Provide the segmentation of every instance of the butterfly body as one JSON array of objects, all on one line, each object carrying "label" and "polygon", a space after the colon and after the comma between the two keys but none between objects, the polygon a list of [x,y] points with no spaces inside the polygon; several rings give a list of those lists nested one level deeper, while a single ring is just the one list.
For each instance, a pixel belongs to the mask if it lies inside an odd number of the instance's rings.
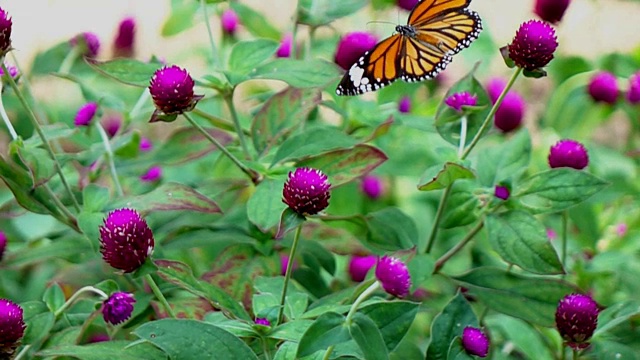
[{"label": "butterfly body", "polygon": [[481,20],[478,14],[466,8],[472,0],[421,0],[410,14],[408,24],[396,26],[394,34],[378,43],[372,50],[367,52],[349,69],[336,89],[337,95],[358,95],[366,92],[375,91],[399,79],[409,82],[414,82],[433,78],[452,61],[452,56],[470,45],[478,36],[482,28]]}]

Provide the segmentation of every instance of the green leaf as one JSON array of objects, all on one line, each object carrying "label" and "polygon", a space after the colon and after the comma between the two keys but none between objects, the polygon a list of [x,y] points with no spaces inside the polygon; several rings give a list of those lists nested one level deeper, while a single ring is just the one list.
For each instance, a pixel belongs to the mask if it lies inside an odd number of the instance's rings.
[{"label": "green leaf", "polygon": [[487,147],[481,151],[478,157],[478,163],[477,167],[478,174],[478,178],[481,184],[488,187],[492,187],[505,181],[518,179],[527,168],[531,157],[531,141],[529,133],[526,129],[521,129],[508,141],[498,146]]},{"label": "green leaf", "polygon": [[316,27],[329,24],[335,20],[352,14],[364,7],[369,2],[366,0],[344,0],[340,1],[328,0],[301,0],[298,5],[298,20],[301,24],[305,24],[312,27]]},{"label": "green leaf", "polygon": [[463,179],[471,179],[475,178],[475,174],[469,169],[462,165],[451,162],[446,162],[443,168],[439,165],[434,166],[425,171],[420,180],[417,188],[422,191],[430,191],[443,189],[454,183],[456,180]]},{"label": "green leaf", "polygon": [[263,14],[252,9],[251,8],[236,1],[232,1],[229,5],[237,14],[241,20],[243,27],[247,29],[250,33],[256,37],[266,38],[279,41],[281,37],[279,30],[266,20],[269,19]]},{"label": "green leaf", "polygon": [[13,156],[14,161],[27,169],[32,181],[33,185],[37,187],[44,184],[56,174],[55,164],[46,150],[39,148],[32,148],[28,149],[23,147],[23,145],[15,141],[11,142],[9,151]]},{"label": "green leaf", "polygon": [[452,343],[449,349],[447,357],[448,360],[475,360],[476,356],[469,355],[465,349],[463,345],[460,337],[456,337]]},{"label": "green leaf", "polygon": [[289,160],[301,159],[329,151],[339,149],[343,149],[353,147],[356,143],[355,139],[334,128],[327,127],[323,128],[308,129],[302,133],[285,140],[279,148],[272,161],[271,167],[279,162],[283,162]]},{"label": "green leaf", "polygon": [[164,319],[156,321],[145,323],[133,331],[134,334],[158,347],[168,354],[172,360],[213,359],[243,360],[258,359],[251,349],[240,339],[227,331],[208,323],[193,320],[179,319]]},{"label": "green leaf", "polygon": [[51,312],[54,313],[59,309],[60,309],[65,302],[65,296],[62,290],[57,282],[55,282],[46,289],[43,296],[43,300]]},{"label": "green leaf", "polygon": [[86,62],[91,68],[104,75],[124,84],[145,88],[149,86],[152,77],[156,70],[162,67],[162,63],[152,62],[143,62],[132,59],[119,58],[114,60],[104,61],[100,61],[93,59],[87,59]]},{"label": "green leaf", "polygon": [[503,337],[512,343],[516,349],[528,359],[533,360],[553,360],[554,356],[536,329],[532,326],[522,320],[500,314],[488,317],[485,320],[488,326],[493,331],[499,331]]},{"label": "green leaf", "polygon": [[115,207],[127,206],[134,208],[140,212],[163,211],[184,210],[208,213],[220,213],[221,209],[214,201],[208,198],[189,186],[177,183],[170,182],[162,185],[150,192],[142,195],[129,198],[119,201]]},{"label": "green leaf", "polygon": [[[32,244],[28,247],[25,247],[9,254],[5,254],[3,261],[3,265],[9,267],[21,267],[32,264],[40,263],[50,259],[76,259],[87,253],[93,253],[91,245],[81,237],[76,237],[70,236],[61,238],[51,242],[47,241],[38,242],[37,244]],[[98,238],[95,238],[96,243]]]},{"label": "green leaf", "polygon": [[[274,237],[276,239],[281,239],[289,232],[295,229],[303,223],[307,218],[297,213],[293,210],[291,208],[287,207],[282,213],[278,224],[278,228]],[[258,207],[262,206],[262,204],[259,204]]]},{"label": "green leaf", "polygon": [[455,183],[449,195],[443,218],[440,227],[444,229],[449,229],[470,224],[478,220],[481,212],[481,208],[482,204],[480,198],[476,193],[478,186],[477,182],[472,180],[460,180]]},{"label": "green leaf", "polygon": [[[168,139],[164,141],[161,148],[154,154],[154,160],[159,163],[170,165],[186,163],[204,156],[218,149],[214,145],[201,134],[198,130],[190,126],[178,129],[170,134]],[[214,129],[206,129],[208,133],[223,145],[225,145],[232,141],[232,138],[226,133],[222,131]]]},{"label": "green leaf", "polygon": [[84,345],[64,345],[49,349],[40,350],[37,354],[41,357],[70,357],[81,360],[111,360],[115,359],[122,360],[138,360],[142,359],[149,360],[167,360],[167,355],[151,344],[145,342],[136,344],[120,340],[113,340],[111,341],[101,342]]},{"label": "green leaf", "polygon": [[[44,133],[48,141],[52,141],[62,139],[66,139],[79,132],[77,128],[69,128],[68,124],[62,123],[55,123],[48,125],[41,125],[43,133]],[[38,147],[42,145],[42,141],[40,136],[32,136],[28,139],[24,140],[24,146],[27,148],[33,148]]]},{"label": "green leaf", "polygon": [[285,58],[279,58],[260,66],[249,73],[249,77],[255,79],[281,80],[294,87],[301,88],[322,87],[338,79],[341,75],[336,65],[320,59],[300,60]]},{"label": "green leaf", "polygon": [[310,157],[296,163],[296,167],[308,167],[320,169],[331,179],[332,188],[345,184],[359,178],[375,169],[389,158],[380,149],[366,144],[359,144],[352,148],[330,151],[319,155]]},{"label": "green leaf", "polygon": [[161,35],[164,37],[168,37],[176,35],[188,29],[194,25],[194,19],[200,4],[194,1],[187,1],[177,4],[179,5],[173,7],[170,15],[164,23],[161,30]]},{"label": "green leaf", "polygon": [[105,218],[105,214],[101,212],[89,212],[81,211],[77,218],[78,222],[78,226],[82,231],[84,235],[88,240],[90,244],[97,243],[98,239],[100,239],[99,227],[103,224]]},{"label": "green leaf", "polygon": [[637,344],[634,348],[622,343],[604,339],[598,339],[593,341],[589,349],[589,358],[596,359],[637,360],[638,358],[638,353]]},{"label": "green leaf", "polygon": [[545,227],[533,216],[521,211],[509,211],[487,216],[485,224],[492,247],[506,262],[517,265],[527,271],[539,274],[564,274],[564,268],[548,238]]},{"label": "green leaf", "polygon": [[31,344],[36,343],[47,337],[55,322],[54,314],[50,312],[38,314],[28,319],[24,319],[27,326],[25,330],[24,335],[22,342],[26,344]]},{"label": "green leaf", "polygon": [[298,319],[299,320],[289,321],[279,326],[272,331],[268,337],[280,340],[300,342],[299,341],[301,337],[308,329],[314,322],[310,320]]},{"label": "green leaf", "polygon": [[371,213],[366,216],[368,231],[366,241],[368,245],[381,250],[390,251],[405,250],[416,246],[418,239],[417,227],[412,219],[400,210],[396,208],[389,207],[376,212]]},{"label": "green leaf", "polygon": [[286,206],[282,201],[282,193],[284,184],[284,180],[266,179],[256,187],[255,191],[251,196],[247,203],[247,214],[249,221],[258,227],[261,231],[265,232],[279,224],[280,219]]},{"label": "green leaf", "polygon": [[472,270],[462,275],[453,278],[459,285],[467,288],[470,294],[475,296],[492,310],[536,324],[547,327],[552,327],[555,323],[555,312],[559,301],[567,294],[577,291],[572,285],[561,280],[549,278],[528,276],[517,274],[496,268],[482,267]]},{"label": "green leaf", "polygon": [[431,328],[431,339],[427,350],[427,354],[426,358],[435,360],[446,359],[449,352],[450,345],[455,338],[461,336],[465,326],[471,326],[478,327],[478,321],[471,307],[462,294],[459,292],[434,319]]},{"label": "green leaf", "polygon": [[307,356],[321,350],[325,350],[330,346],[349,341],[351,337],[347,328],[344,323],[346,316],[333,312],[326,312],[316,319],[312,325],[305,332],[300,340],[297,353],[296,358]]},{"label": "green leaf", "polygon": [[361,313],[356,313],[353,318],[349,328],[349,332],[351,336],[356,342],[364,355],[365,360],[382,360],[389,359],[389,355],[382,335],[376,324],[367,316]]},{"label": "green leaf", "polygon": [[218,287],[205,281],[198,280],[194,276],[191,269],[187,265],[180,262],[167,260],[157,260],[153,262],[158,268],[158,275],[166,281],[170,282],[195,295],[203,298],[210,302],[211,305],[236,318],[247,320],[253,320],[242,306],[233,298],[224,291]]},{"label": "green leaf", "polygon": [[556,168],[550,170],[538,173],[526,180],[518,187],[513,196],[519,198],[523,205],[530,209],[540,213],[547,212],[557,212],[568,208],[578,204],[605,188],[608,183],[584,171],[568,168]]},{"label": "green leaf", "polygon": [[241,41],[237,43],[232,47],[229,59],[229,70],[232,72],[244,75],[274,55],[279,45],[279,43],[273,40],[265,39],[257,39],[253,40]]},{"label": "green leaf", "polygon": [[599,313],[598,317],[598,326],[594,334],[593,338],[606,337],[608,332],[620,325],[627,324],[639,315],[640,315],[640,302],[636,301],[628,301],[620,303],[608,307]]},{"label": "green leaf", "polygon": [[92,212],[101,212],[107,205],[110,199],[109,190],[96,184],[88,184],[83,190],[83,212],[91,213]]},{"label": "green leaf", "polygon": [[388,351],[392,351],[397,348],[399,344],[409,330],[413,323],[419,308],[419,303],[404,301],[384,301],[366,305],[359,309],[357,313],[362,313],[372,320],[380,331],[384,340],[384,343]]}]

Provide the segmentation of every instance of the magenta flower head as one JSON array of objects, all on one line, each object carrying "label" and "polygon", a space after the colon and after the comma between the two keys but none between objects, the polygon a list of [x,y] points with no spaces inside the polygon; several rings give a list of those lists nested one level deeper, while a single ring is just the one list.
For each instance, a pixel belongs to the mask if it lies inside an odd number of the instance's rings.
[{"label": "magenta flower head", "polygon": [[265,318],[256,318],[255,320],[255,324],[266,326],[268,327],[272,325],[271,324],[269,320]]},{"label": "magenta flower head", "polygon": [[371,268],[375,265],[377,261],[377,257],[373,255],[367,256],[352,256],[349,263],[348,267],[348,271],[351,278],[354,282],[361,282],[365,279],[367,274]]},{"label": "magenta flower head", "polygon": [[152,141],[149,138],[143,137],[140,140],[140,142],[139,147],[140,151],[145,152],[151,151],[153,149],[153,145]]},{"label": "magenta flower head", "polygon": [[508,188],[504,186],[497,185],[496,187],[495,185],[494,195],[495,197],[500,199],[503,200],[508,200],[508,199],[510,196],[510,192]]},{"label": "magenta flower head", "polygon": [[102,119],[101,123],[106,132],[111,138],[115,136],[119,130],[122,124],[122,118],[120,114],[110,114]]},{"label": "magenta flower head", "polygon": [[162,177],[162,168],[159,166],[151,166],[147,171],[147,172],[140,176],[140,180],[144,182],[154,182],[158,180]]},{"label": "magenta flower head", "polygon": [[519,67],[530,71],[537,70],[547,65],[553,59],[555,51],[558,45],[555,30],[547,23],[536,20],[531,20],[522,24],[516,34],[511,44],[508,45],[508,50],[509,58]]},{"label": "magenta flower head", "polygon": [[583,145],[576,141],[568,139],[561,140],[551,147],[548,157],[548,163],[551,168],[568,167],[580,170],[586,167],[589,162],[587,151]]},{"label": "magenta flower head", "polygon": [[114,325],[124,322],[130,318],[134,308],[134,304],[136,301],[133,294],[124,292],[115,292],[107,299],[102,303],[102,313],[105,322]]},{"label": "magenta flower head", "polygon": [[597,303],[588,295],[576,294],[571,294],[564,297],[559,303],[555,316],[556,326],[561,336],[569,346],[575,349],[584,349],[589,345],[588,341],[593,334],[597,326],[598,315],[599,311]]},{"label": "magenta flower head", "polygon": [[283,192],[283,202],[289,206],[292,210],[301,215],[314,215],[327,208],[329,204],[330,192],[331,185],[328,180],[328,177],[321,171],[316,169],[304,167],[305,168],[298,168],[293,172],[289,172],[288,179],[284,185]]},{"label": "magenta flower head", "polygon": [[627,101],[631,104],[636,104],[640,103],[640,72],[637,72],[629,78],[629,87],[626,96]]},{"label": "magenta flower head", "polygon": [[413,10],[413,9],[420,0],[397,0],[397,6],[405,10],[409,11]]},{"label": "magenta flower head", "polygon": [[618,98],[619,92],[616,76],[611,73],[603,71],[598,73],[591,78],[588,87],[588,93],[595,102],[602,102],[608,104],[614,104]]},{"label": "magenta flower head", "polygon": [[21,339],[23,337],[26,326],[23,317],[23,309],[18,304],[6,299],[0,299],[0,358],[5,359],[11,359],[13,354],[18,346]]},{"label": "magenta flower head", "polygon": [[94,102],[90,102],[85,104],[79,108],[74,119],[75,126],[89,126],[97,111],[98,104]]},{"label": "magenta flower head", "polygon": [[536,0],[534,11],[541,19],[547,22],[554,24],[558,23],[562,18],[565,12],[569,5],[570,0]]},{"label": "magenta flower head", "polygon": [[7,238],[4,232],[0,231],[0,262],[2,259],[6,248],[7,242]]},{"label": "magenta flower head", "polygon": [[4,9],[0,8],[0,55],[3,56],[11,49],[11,38],[12,24],[12,20],[8,13]]},{"label": "magenta flower head", "polygon": [[382,181],[379,177],[372,175],[368,175],[363,178],[361,185],[361,190],[365,195],[371,199],[378,199],[382,194],[384,190],[384,186]]},{"label": "magenta flower head", "polygon": [[411,285],[411,278],[407,266],[400,260],[394,257],[385,256],[378,260],[376,267],[375,275],[385,291],[390,294],[400,298],[407,296]]},{"label": "magenta flower head", "polygon": [[113,51],[114,57],[133,57],[135,53],[135,46],[136,22],[133,17],[126,17],[120,22],[116,36],[114,40],[113,47]]},{"label": "magenta flower head", "polygon": [[99,51],[100,47],[100,41],[98,37],[95,33],[91,32],[85,32],[75,36],[75,37],[70,40],[71,47],[80,46],[80,52],[85,56],[91,58],[96,57]]},{"label": "magenta flower head", "polygon": [[[286,270],[288,266],[289,260],[289,256],[286,254],[282,254],[280,255],[281,265],[281,275],[285,275],[286,274]],[[294,260],[291,271],[294,271],[299,268],[299,264],[297,260]]]},{"label": "magenta flower head", "polygon": [[477,328],[468,326],[464,328],[462,335],[462,343],[463,347],[468,354],[477,356],[483,358],[487,356],[489,348],[490,343],[488,338],[485,333],[481,330]]},{"label": "magenta flower head", "polygon": [[234,35],[236,31],[239,24],[239,19],[236,13],[231,9],[227,9],[222,13],[221,18],[221,23],[224,34]]},{"label": "magenta flower head", "polygon": [[126,208],[110,211],[99,230],[100,232],[101,251],[103,259],[110,265],[117,269],[122,270],[126,273],[132,272],[138,269],[152,253],[155,245],[153,234],[147,223],[136,210]]},{"label": "magenta flower head", "polygon": [[[6,66],[9,73],[9,76],[13,78],[16,81],[19,76],[19,72],[18,68],[12,65],[5,63],[5,67]],[[0,66],[0,76],[2,76],[4,75],[4,71]]]},{"label": "magenta flower head", "polygon": [[403,96],[399,102],[398,107],[398,111],[402,113],[409,113],[411,110],[411,98],[408,96]]},{"label": "magenta flower head", "polygon": [[339,42],[336,51],[334,59],[336,64],[346,70],[350,69],[353,64],[367,51],[371,50],[376,45],[378,40],[376,36],[367,32],[351,32],[342,37]]},{"label": "magenta flower head", "polygon": [[[172,66],[166,66],[156,71],[150,81],[149,90],[157,110],[166,115],[177,115],[192,110],[195,106],[202,96],[198,95],[194,95],[194,90],[195,82],[186,70],[174,65]],[[156,111],[152,117],[151,122],[162,120],[157,116],[159,115]],[[170,121],[176,119],[173,117]]]},{"label": "magenta flower head", "polygon": [[[494,120],[494,125],[504,133],[510,132],[520,127],[524,116],[524,112],[526,107],[526,103],[524,99],[521,95],[511,89],[506,94],[495,115]],[[487,91],[492,102],[495,103],[506,86],[506,82],[499,78],[494,78],[487,83]]]},{"label": "magenta flower head", "polygon": [[445,104],[457,111],[461,112],[463,106],[475,106],[477,103],[477,97],[465,91],[466,92],[461,92],[455,93],[451,95],[445,99]]},{"label": "magenta flower head", "polygon": [[292,34],[288,33],[286,34],[285,34],[281,41],[281,43],[279,47],[276,52],[276,56],[279,58],[287,58],[291,56],[291,50],[293,41],[293,37]]}]

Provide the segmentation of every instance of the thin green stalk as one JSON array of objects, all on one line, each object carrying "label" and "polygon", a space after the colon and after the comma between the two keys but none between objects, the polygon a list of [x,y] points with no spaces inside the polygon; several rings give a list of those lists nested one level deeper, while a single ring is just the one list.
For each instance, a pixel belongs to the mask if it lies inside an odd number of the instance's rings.
[{"label": "thin green stalk", "polygon": [[[53,150],[44,133],[33,111],[22,94],[17,85],[12,77],[8,76],[6,78],[9,82],[16,95],[24,108],[27,112],[32,123],[35,129],[42,141],[45,148],[54,162],[55,167],[63,185],[72,201],[74,207],[79,213],[80,207],[62,171],[62,169]],[[0,63],[1,67],[5,74],[9,73],[5,63]]]},{"label": "thin green stalk", "polygon": [[142,108],[149,98],[150,97],[150,93],[147,88],[145,88],[138,99],[136,103],[132,109],[129,113],[129,119],[135,119],[141,111]]},{"label": "thin green stalk", "polygon": [[60,66],[58,70],[58,72],[64,74],[68,74],[70,71],[75,61],[81,54],[82,47],[80,46],[74,46],[67,54]]},{"label": "thin green stalk", "polygon": [[[16,140],[18,137],[17,133],[14,128],[5,110],[4,105],[2,100],[2,96],[0,96],[0,115],[2,118],[13,140]],[[2,92],[3,88],[3,84],[4,83],[0,82],[0,93]]]},{"label": "thin green stalk", "polygon": [[[212,125],[220,129],[227,131],[236,131],[235,125],[231,122],[227,120],[220,118],[205,112],[197,108],[196,108],[191,111],[195,114],[205,119]],[[249,136],[252,134],[249,130],[243,129],[243,134]]]},{"label": "thin green stalk", "polygon": [[117,171],[115,165],[113,152],[108,136],[106,132],[102,126],[99,121],[94,121],[97,130],[101,137],[105,150],[105,154],[107,161],[109,165],[111,176],[119,196],[123,198],[124,193],[121,185],[119,181]]},{"label": "thin green stalk", "polygon": [[323,355],[323,360],[329,360],[332,353],[335,347],[335,345],[332,345],[327,348],[327,349],[324,356]]},{"label": "thin green stalk", "polygon": [[296,10],[294,14],[292,35],[291,52],[291,56],[290,54],[291,59],[296,59],[297,57],[297,49],[296,38],[298,30],[298,12],[300,4],[300,2],[296,0]]},{"label": "thin green stalk", "polygon": [[464,150],[466,142],[468,124],[467,117],[466,115],[462,117],[461,121],[460,142],[459,141],[458,157],[462,157]]},{"label": "thin green stalk", "polygon": [[228,95],[224,96],[224,99],[229,109],[235,128],[237,134],[242,148],[246,159],[250,159],[251,158],[250,154],[238,116],[235,107],[233,103],[233,91]]},{"label": "thin green stalk", "polygon": [[218,53],[213,36],[213,33],[210,25],[209,18],[206,6],[206,0],[201,0],[200,3],[204,18],[209,40],[210,46],[212,53],[212,57],[213,65],[216,66],[218,65]]},{"label": "thin green stalk", "polygon": [[445,205],[447,201],[452,188],[452,183],[445,188],[440,200],[437,210],[432,228],[426,246],[424,253],[429,253],[432,249],[438,230],[439,224],[442,218],[444,211]]},{"label": "thin green stalk", "polygon": [[171,318],[176,318],[176,316],[173,310],[164,296],[154,280],[153,279],[150,274],[145,274],[145,278],[150,287],[151,287],[152,291],[156,297],[163,306]]},{"label": "thin green stalk", "polygon": [[353,317],[357,311],[360,304],[379,288],[380,282],[376,281],[361,293],[351,306],[349,311],[346,317],[345,322],[346,326],[350,326],[352,321]]},{"label": "thin green stalk", "polygon": [[99,295],[103,300],[107,299],[108,295],[101,290],[92,286],[85,286],[77,291],[54,313],[54,317],[57,318],[77,300],[79,296],[86,292],[92,292]]},{"label": "thin green stalk", "polygon": [[56,205],[59,209],[67,218],[68,225],[72,227],[75,231],[79,233],[83,233],[81,229],[77,226],[77,219],[58,198],[51,188],[50,188],[48,184],[44,184],[43,187],[52,200]]},{"label": "thin green stalk", "polygon": [[30,343],[29,345],[25,345],[21,350],[15,357],[14,360],[21,360],[23,356],[25,356],[28,351],[29,351],[31,347]]},{"label": "thin green stalk", "polygon": [[513,85],[515,81],[522,71],[522,68],[518,67],[514,72],[507,84],[500,95],[487,116],[484,120],[480,128],[463,154],[460,158],[462,160],[466,159],[470,153],[477,144],[487,129],[493,118],[497,110],[501,104],[504,98],[510,89]]},{"label": "thin green stalk", "polygon": [[96,310],[85,320],[81,328],[76,337],[75,342],[76,345],[80,344],[87,330],[90,326],[95,318],[100,314],[100,311]]},{"label": "thin green stalk", "polygon": [[579,358],[578,354],[578,350],[572,348],[572,358],[573,360],[577,360]]},{"label": "thin green stalk", "polygon": [[566,267],[567,245],[568,220],[568,210],[567,212],[566,210],[562,212],[562,238],[561,240],[562,242],[561,259],[563,267]]},{"label": "thin green stalk", "polygon": [[263,351],[265,359],[266,360],[271,360],[271,356],[269,351],[267,341],[268,341],[267,338],[261,337],[261,341],[263,346]]},{"label": "thin green stalk", "polygon": [[445,263],[457,253],[468,243],[472,240],[477,233],[482,229],[484,225],[484,221],[479,221],[473,229],[457,244],[446,253],[439,258],[436,262],[434,266],[434,274],[439,272],[441,268],[445,265]]},{"label": "thin green stalk", "polygon": [[280,306],[278,311],[278,315],[275,326],[277,326],[282,322],[287,290],[290,279],[294,261],[302,227],[300,224],[296,230],[292,246],[290,250],[289,259],[286,270],[283,288],[280,301]]}]

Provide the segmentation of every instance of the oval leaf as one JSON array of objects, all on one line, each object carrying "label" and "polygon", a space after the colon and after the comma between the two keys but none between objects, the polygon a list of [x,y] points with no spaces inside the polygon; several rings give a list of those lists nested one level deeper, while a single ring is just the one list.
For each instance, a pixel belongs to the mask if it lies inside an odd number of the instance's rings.
[{"label": "oval leaf", "polygon": [[116,59],[103,62],[87,58],[86,62],[88,63],[90,67],[104,75],[125,84],[141,87],[145,88],[149,86],[151,78],[157,69],[162,68],[162,64],[154,62],[147,63],[132,59]]},{"label": "oval leaf", "polygon": [[320,59],[300,60],[284,58],[271,61],[261,66],[249,73],[249,77],[256,79],[260,79],[281,80],[294,87],[299,88],[322,87],[336,80],[340,75],[339,71],[336,65]]},{"label": "oval leaf", "polygon": [[[282,195],[284,184],[284,180],[266,179],[259,184],[247,203],[247,214],[249,221],[265,232],[279,224],[281,220],[281,213],[284,219],[283,209],[287,206],[282,201]],[[281,229],[286,231],[286,228]]]},{"label": "oval leaf", "polygon": [[427,351],[427,359],[437,360],[442,359],[447,359],[447,355],[452,342],[457,337],[461,336],[465,326],[472,326],[477,327],[478,321],[471,307],[462,294],[458,293],[434,319],[431,328],[431,339]]},{"label": "oval leaf", "polygon": [[273,160],[271,165],[288,160],[305,158],[332,150],[349,148],[356,145],[356,140],[336,129],[328,127],[317,129],[309,129],[302,133],[287,139],[279,148]]},{"label": "oval leaf", "polygon": [[325,350],[330,346],[346,342],[352,339],[347,328],[344,323],[346,316],[333,312],[326,312],[316,319],[303,335],[299,344],[296,359],[313,354],[317,351]]},{"label": "oval leaf", "polygon": [[273,40],[265,39],[258,39],[254,40],[241,41],[235,44],[232,48],[229,60],[229,67],[230,71],[241,74],[245,74],[275,54],[278,47],[279,43]]},{"label": "oval leaf", "polygon": [[38,355],[44,357],[70,357],[82,360],[111,360],[115,359],[122,360],[137,360],[141,359],[150,360],[166,360],[167,355],[159,349],[148,343],[141,343],[133,345],[130,341],[107,341],[84,345],[67,345],[57,346],[52,349],[39,350]]},{"label": "oval leaf", "polygon": [[457,179],[471,179],[475,178],[475,174],[469,169],[459,164],[451,162],[446,162],[442,168],[438,165],[430,168],[423,174],[417,188],[422,191],[429,191],[443,189],[454,183]]},{"label": "oval leaf", "polygon": [[390,358],[382,335],[376,324],[367,316],[361,313],[356,313],[349,327],[349,333],[358,345],[364,356],[365,360],[385,360]]},{"label": "oval leaf", "polygon": [[[183,210],[194,211],[208,213],[221,213],[221,210],[215,202],[198,192],[194,189],[186,185],[171,182],[162,185],[149,193],[131,198],[125,201],[120,202],[122,206],[132,207],[141,212],[160,211]],[[121,206],[114,206],[116,208]]]},{"label": "oval leaf", "polygon": [[373,213],[368,214],[366,218],[368,229],[367,240],[367,244],[382,250],[389,251],[405,250],[416,246],[418,234],[417,228],[412,218],[403,213],[402,211],[396,208],[387,208]]}]

